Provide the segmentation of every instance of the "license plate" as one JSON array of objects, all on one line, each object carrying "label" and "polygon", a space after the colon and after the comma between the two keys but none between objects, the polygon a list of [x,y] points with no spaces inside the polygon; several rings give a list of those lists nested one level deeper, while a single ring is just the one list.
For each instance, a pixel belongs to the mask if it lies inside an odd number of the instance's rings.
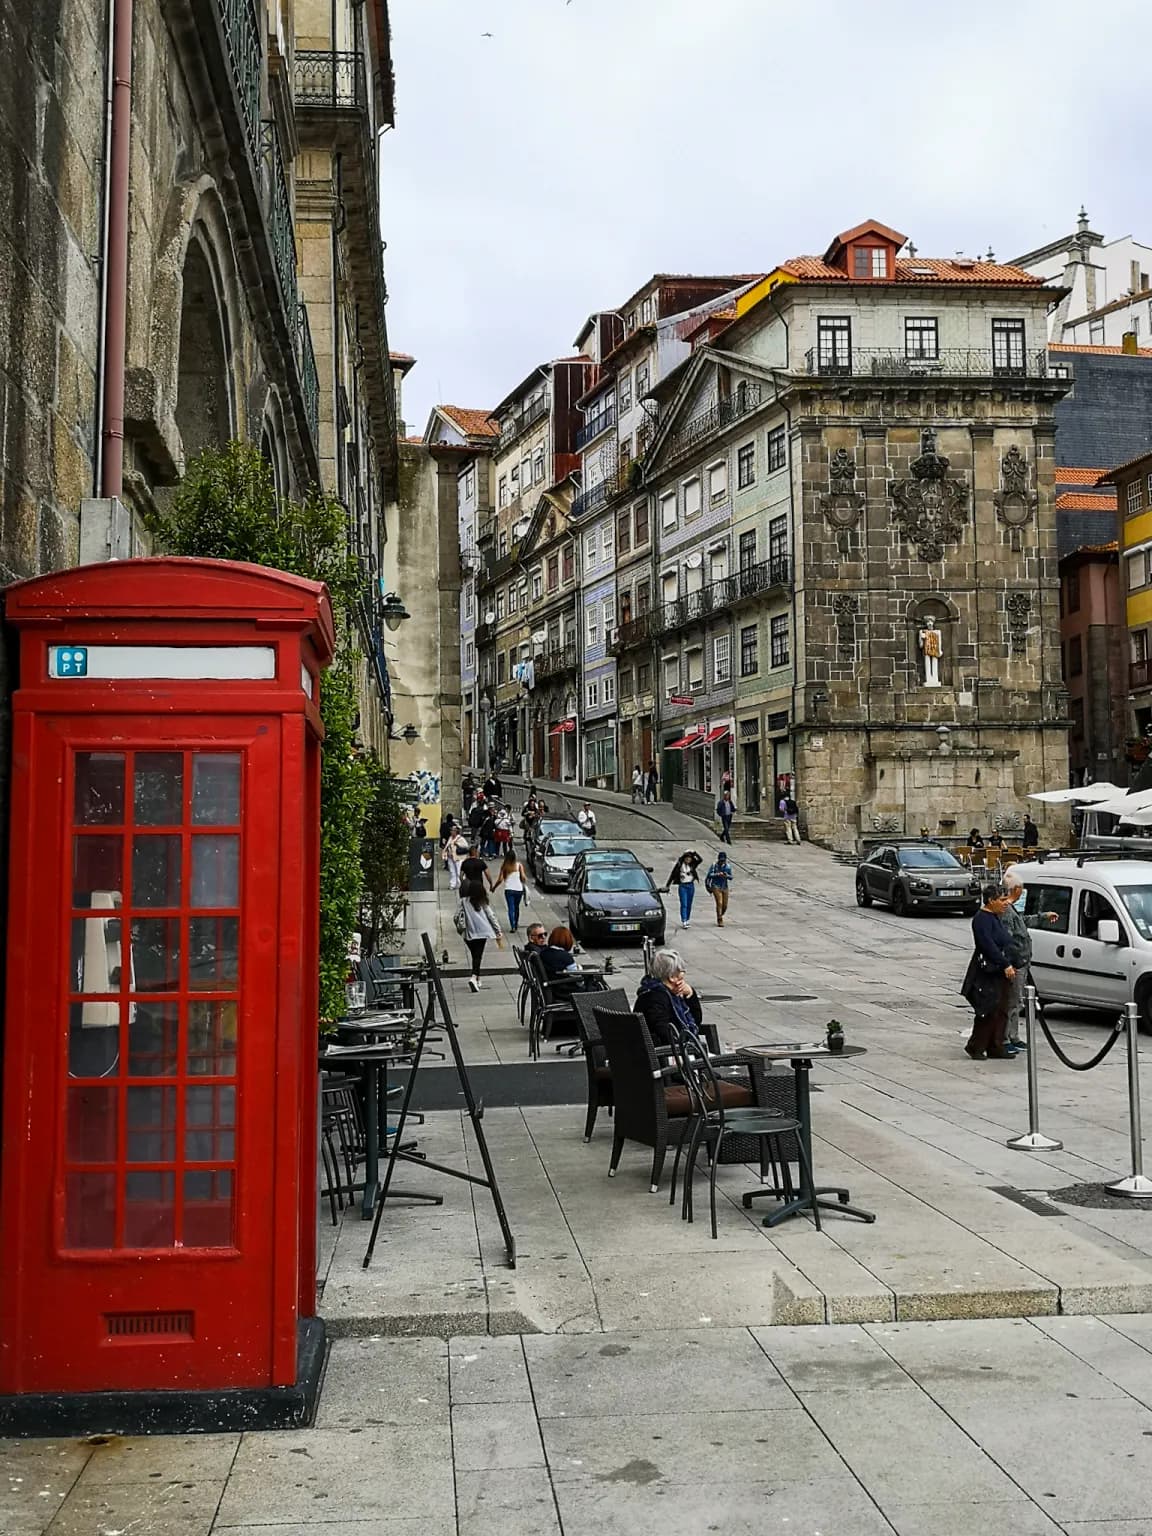
[{"label": "license plate", "polygon": [[959,897],[963,894],[961,890],[957,888],[941,888],[937,894],[943,897]]},{"label": "license plate", "polygon": [[627,922],[622,923],[612,923],[610,926],[610,931],[615,932],[635,932],[639,931],[640,923]]}]

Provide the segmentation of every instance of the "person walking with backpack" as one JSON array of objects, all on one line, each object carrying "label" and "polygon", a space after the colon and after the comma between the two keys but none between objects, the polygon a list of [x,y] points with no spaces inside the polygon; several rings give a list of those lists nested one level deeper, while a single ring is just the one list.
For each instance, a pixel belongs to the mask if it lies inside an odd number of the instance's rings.
[{"label": "person walking with backpack", "polygon": [[483,957],[488,940],[494,939],[498,947],[504,948],[504,937],[491,906],[484,884],[479,881],[469,881],[461,890],[461,903],[454,920],[457,931],[463,938],[471,959],[470,989],[476,993],[481,987],[480,974]]},{"label": "person walking with backpack", "polygon": [[471,850],[470,842],[460,827],[454,827],[444,847],[444,861],[448,876],[450,889],[455,890],[459,888],[461,881],[461,867],[468,857]]},{"label": "person walking with backpack", "polygon": [[520,911],[522,903],[527,901],[526,873],[523,865],[509,846],[504,856],[500,871],[492,886],[493,894],[503,883],[508,914],[510,932],[518,932]]},{"label": "person walking with backpack", "polygon": [[726,789],[716,807],[716,814],[721,824],[720,840],[732,846],[731,828],[733,819],[735,815],[735,808],[730,790]]},{"label": "person walking with backpack", "polygon": [[705,875],[705,888],[713,897],[716,906],[717,926],[724,926],[724,918],[728,908],[729,892],[733,877],[733,870],[728,860],[727,854],[721,851]]},{"label": "person walking with backpack", "polygon": [[786,792],[781,795],[778,804],[778,813],[784,821],[785,826],[786,840],[791,843],[800,844],[801,838],[798,822],[799,811],[797,803],[790,792]]},{"label": "person walking with backpack", "polygon": [[658,800],[659,774],[654,761],[649,764],[646,780],[646,791],[645,795],[646,803],[651,804]]},{"label": "person walking with backpack", "polygon": [[668,892],[675,883],[678,891],[681,925],[685,928],[689,926],[698,876],[698,872],[703,860],[695,850],[686,849],[673,865],[664,889]]}]

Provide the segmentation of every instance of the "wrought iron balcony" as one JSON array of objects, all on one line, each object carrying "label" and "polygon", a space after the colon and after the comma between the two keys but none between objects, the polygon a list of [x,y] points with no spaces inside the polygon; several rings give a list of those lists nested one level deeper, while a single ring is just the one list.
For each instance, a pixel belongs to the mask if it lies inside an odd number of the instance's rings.
[{"label": "wrought iron balcony", "polygon": [[574,642],[562,647],[548,650],[536,659],[535,672],[537,681],[546,679],[575,670],[578,664],[578,648]]},{"label": "wrought iron balcony", "polygon": [[293,65],[293,97],[297,109],[366,110],[368,103],[368,94],[363,54],[357,51],[349,52],[321,49],[296,49]]},{"label": "wrought iron balcony", "polygon": [[274,124],[266,123],[261,126],[262,158],[265,170],[267,187],[266,196],[271,244],[286,315],[294,335],[299,322],[299,306],[294,223],[288,183],[278,137]]},{"label": "wrought iron balcony", "polygon": [[915,379],[941,376],[977,378],[1008,377],[1045,377],[1049,373],[1046,349],[1003,353],[999,349],[963,348],[939,349],[935,356],[910,355],[900,348],[854,348],[848,356],[821,354],[817,347],[805,353],[805,372],[810,375],[825,377],[861,377]]},{"label": "wrought iron balcony", "polygon": [[478,646],[484,646],[495,641],[497,630],[497,620],[494,619],[490,621],[478,623],[475,628],[475,641]]},{"label": "wrought iron balcony", "polygon": [[298,357],[305,408],[314,443],[319,451],[319,378],[306,306],[301,303],[298,307]]},{"label": "wrought iron balcony", "polygon": [[516,543],[502,555],[498,555],[490,549],[484,557],[480,570],[479,581],[482,586],[499,580],[509,574],[518,567],[520,558],[520,545]]},{"label": "wrought iron balcony", "polygon": [[758,383],[742,382],[731,397],[718,401],[715,405],[691,418],[677,431],[669,435],[667,446],[668,460],[682,456],[759,407],[762,401],[762,392]]},{"label": "wrought iron balcony", "polygon": [[607,505],[615,490],[614,477],[608,477],[589,490],[581,492],[573,501],[570,515],[573,520],[578,519],[585,515],[596,511]]},{"label": "wrought iron balcony", "polygon": [[1129,666],[1129,687],[1133,690],[1145,690],[1152,686],[1152,661],[1146,659],[1131,662]]},{"label": "wrought iron balcony", "polygon": [[530,403],[520,411],[508,416],[501,422],[500,445],[503,448],[549,413],[549,402],[546,395]]},{"label": "wrought iron balcony", "polygon": [[741,603],[776,588],[788,588],[791,578],[790,559],[782,556],[766,560],[688,593],[654,611],[652,617],[652,636],[663,634],[699,623],[710,617],[730,610]]},{"label": "wrought iron balcony", "polygon": [[655,616],[652,612],[646,612],[622,623],[611,633],[607,649],[611,655],[619,655],[631,649],[649,642],[654,636],[653,620]]},{"label": "wrought iron balcony", "polygon": [[611,406],[584,422],[577,432],[576,441],[577,448],[582,448],[616,424],[616,413],[615,406]]},{"label": "wrought iron balcony", "polygon": [[256,0],[218,0],[227,52],[253,158],[258,158],[260,146],[260,122],[262,67],[261,25]]}]

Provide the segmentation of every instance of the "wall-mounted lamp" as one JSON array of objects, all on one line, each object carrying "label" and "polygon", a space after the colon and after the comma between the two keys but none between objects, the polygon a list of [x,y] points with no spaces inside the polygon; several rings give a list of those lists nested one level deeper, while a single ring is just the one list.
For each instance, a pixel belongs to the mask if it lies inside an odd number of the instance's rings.
[{"label": "wall-mounted lamp", "polygon": [[413,725],[409,723],[400,734],[403,740],[410,746],[420,739],[418,729]]},{"label": "wall-mounted lamp", "polygon": [[398,595],[392,591],[384,597],[381,610],[381,616],[387,628],[391,631],[397,630],[402,622],[409,619],[411,615]]}]

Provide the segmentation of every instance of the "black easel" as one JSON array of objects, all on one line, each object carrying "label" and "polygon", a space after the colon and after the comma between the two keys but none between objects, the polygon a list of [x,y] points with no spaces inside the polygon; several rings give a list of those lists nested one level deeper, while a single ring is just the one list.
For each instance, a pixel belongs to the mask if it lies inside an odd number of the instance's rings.
[{"label": "black easel", "polygon": [[[412,1063],[400,1113],[377,1203],[370,1239],[363,1262],[364,1270],[369,1267],[377,1240],[382,1215],[397,1160],[416,1161],[421,1166],[490,1190],[497,1218],[504,1238],[509,1269],[516,1267],[515,1240],[508,1222],[490,1156],[482,1123],[483,1104],[475,1099],[429,935],[424,932],[421,937],[429,971],[428,990],[417,1047]],[[457,1073],[485,1171],[483,1178],[418,1157],[402,1149],[403,1136],[416,1077],[423,1055],[428,1032],[431,1027],[444,1028],[450,1043]],[[442,1021],[436,1018],[437,1000],[443,1015]]]}]

